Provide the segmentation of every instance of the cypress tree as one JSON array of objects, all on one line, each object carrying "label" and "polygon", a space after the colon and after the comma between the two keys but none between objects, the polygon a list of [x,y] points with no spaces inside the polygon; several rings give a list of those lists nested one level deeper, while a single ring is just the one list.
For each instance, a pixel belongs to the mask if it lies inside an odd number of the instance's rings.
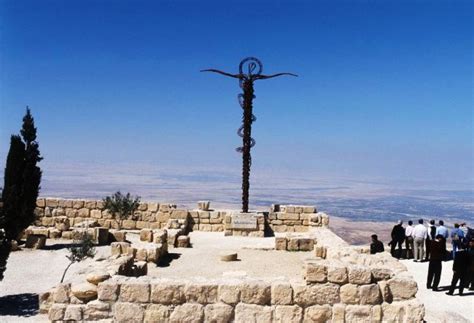
[{"label": "cypress tree", "polygon": [[6,268],[6,262],[9,255],[12,240],[16,240],[21,232],[34,222],[35,218],[34,210],[36,206],[36,202],[39,192],[42,172],[36,164],[42,160],[36,140],[36,128],[34,124],[34,120],[28,107],[26,113],[23,119],[23,125],[21,131],[22,138],[17,135],[11,135],[10,147],[6,163],[4,178],[4,184],[2,195],[3,208],[0,209],[0,280],[3,280],[3,273]]},{"label": "cypress tree", "polygon": [[27,112],[23,120],[23,124],[21,132],[26,147],[25,152],[23,176],[22,180],[23,182],[21,194],[21,212],[18,225],[18,234],[34,222],[35,218],[34,211],[36,207],[36,202],[39,192],[42,173],[40,169],[36,164],[43,159],[40,155],[38,143],[36,141],[36,134],[37,130],[34,124],[34,120],[30,112],[29,108],[27,108]]}]

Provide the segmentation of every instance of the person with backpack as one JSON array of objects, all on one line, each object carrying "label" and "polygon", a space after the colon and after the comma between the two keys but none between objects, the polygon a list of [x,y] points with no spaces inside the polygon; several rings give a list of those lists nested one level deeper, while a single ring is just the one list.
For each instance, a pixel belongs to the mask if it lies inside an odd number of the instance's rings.
[{"label": "person with backpack", "polygon": [[458,227],[460,227],[458,223],[454,223],[454,228],[451,233],[452,245],[452,255],[453,259],[455,259],[457,250],[458,250],[463,243],[464,237],[464,232]]},{"label": "person with backpack", "polygon": [[435,221],[434,220],[430,220],[428,227],[428,231],[427,238],[425,241],[426,252],[426,256],[425,260],[428,261],[430,260],[431,245],[431,241],[434,241],[436,236],[436,233],[437,229],[435,225]]}]

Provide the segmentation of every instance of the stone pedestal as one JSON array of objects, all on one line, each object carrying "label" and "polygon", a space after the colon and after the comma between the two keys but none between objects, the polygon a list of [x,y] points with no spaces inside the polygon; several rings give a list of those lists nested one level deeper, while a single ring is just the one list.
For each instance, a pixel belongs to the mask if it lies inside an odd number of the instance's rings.
[{"label": "stone pedestal", "polygon": [[225,221],[225,236],[243,236],[260,237],[264,237],[264,213],[245,213],[238,212],[232,213],[226,216]]}]

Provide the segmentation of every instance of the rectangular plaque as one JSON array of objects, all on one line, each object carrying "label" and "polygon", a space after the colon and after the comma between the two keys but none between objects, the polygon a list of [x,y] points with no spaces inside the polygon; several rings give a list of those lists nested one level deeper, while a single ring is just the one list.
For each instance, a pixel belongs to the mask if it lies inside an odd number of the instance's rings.
[{"label": "rectangular plaque", "polygon": [[246,214],[242,213],[238,214],[234,214],[232,215],[231,226],[232,229],[243,230],[257,230],[257,219],[255,214],[251,213]]}]

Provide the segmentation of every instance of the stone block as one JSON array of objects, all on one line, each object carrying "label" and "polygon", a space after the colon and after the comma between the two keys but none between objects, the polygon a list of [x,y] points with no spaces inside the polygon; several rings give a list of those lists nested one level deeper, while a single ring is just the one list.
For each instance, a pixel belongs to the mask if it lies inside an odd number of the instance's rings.
[{"label": "stone block", "polygon": [[188,236],[186,236],[182,235],[184,236],[179,236],[177,240],[177,247],[180,248],[186,248],[190,247],[190,237]]},{"label": "stone block", "polygon": [[76,305],[72,304],[74,305],[68,305],[65,311],[64,317],[64,321],[82,321],[83,317],[83,309],[86,307],[83,305]]},{"label": "stone block", "polygon": [[332,320],[332,310],[331,306],[327,305],[315,305],[309,307],[305,309],[304,317],[304,321],[302,322],[308,323],[313,322],[320,323],[324,323]]},{"label": "stone block", "polygon": [[149,302],[150,298],[150,286],[148,283],[134,280],[128,282],[122,283],[120,287],[120,291],[119,300],[123,302],[141,303],[145,303]]},{"label": "stone block", "polygon": [[348,279],[350,283],[355,284],[361,285],[366,284],[370,284],[372,280],[372,276],[371,271],[368,267],[359,266],[352,265],[348,267]]},{"label": "stone block", "polygon": [[405,308],[405,312],[406,312],[409,319],[407,321],[415,323],[416,322],[422,322],[424,321],[425,313],[425,308],[423,304],[417,299],[412,299],[404,302]]},{"label": "stone block", "polygon": [[218,300],[221,302],[225,302],[223,303],[234,305],[240,302],[240,298],[242,285],[237,282],[229,281],[225,281],[227,282],[220,283],[218,286]]},{"label": "stone block", "polygon": [[328,281],[334,283],[342,285],[348,282],[347,268],[343,264],[339,264],[329,263],[327,269],[327,273]]},{"label": "stone block", "polygon": [[307,262],[305,265],[305,278],[307,283],[325,283],[327,280],[327,267],[325,263],[321,262]]},{"label": "stone block", "polygon": [[54,218],[50,217],[42,217],[41,219],[41,223],[42,225],[47,227],[54,226],[55,220],[54,222]]},{"label": "stone block", "polygon": [[148,204],[146,203],[140,203],[138,207],[138,211],[147,211]]},{"label": "stone block", "polygon": [[343,304],[334,304],[332,308],[332,322],[344,322],[345,320],[345,305]]},{"label": "stone block", "polygon": [[61,234],[61,238],[66,239],[67,239],[71,240],[72,238],[72,231],[63,231]]},{"label": "stone block", "polygon": [[387,281],[391,296],[392,296],[394,301],[401,300],[409,299],[413,298],[416,294],[418,289],[416,283],[413,279],[409,278],[401,277],[395,277]]},{"label": "stone block", "polygon": [[287,250],[290,251],[298,251],[299,249],[299,238],[295,237],[290,237],[288,240],[287,246]]},{"label": "stone block", "polygon": [[199,231],[213,232],[212,231],[212,226],[209,224],[204,224],[200,223],[199,226]]},{"label": "stone block", "polygon": [[186,285],[185,290],[186,302],[194,302],[202,304],[208,304],[217,302],[218,298],[218,285],[213,283],[190,282]]},{"label": "stone block", "polygon": [[271,286],[269,283],[261,281],[256,281],[254,282],[247,282],[242,285],[241,294],[241,302],[249,304],[268,305],[271,303]]},{"label": "stone block", "polygon": [[170,217],[174,219],[186,219],[188,214],[188,211],[183,209],[173,209],[172,211],[171,209],[171,213]]},{"label": "stone block", "polygon": [[62,321],[64,317],[65,312],[67,305],[63,304],[52,304],[52,305],[49,310],[48,315],[48,319],[53,322],[56,321]]},{"label": "stone block", "polygon": [[43,249],[45,247],[47,236],[43,234],[30,234],[29,236],[28,234],[25,244],[25,248],[39,249]]},{"label": "stone block", "polygon": [[394,276],[394,275],[393,271],[387,268],[372,268],[371,271],[372,271],[372,275],[375,281],[388,280]]},{"label": "stone block", "polygon": [[286,237],[275,237],[275,249],[278,250],[287,250],[287,241]]},{"label": "stone block", "polygon": [[279,305],[275,307],[274,311],[273,320],[274,322],[283,323],[299,323],[302,321],[303,315],[303,309],[300,307],[296,305]]},{"label": "stone block", "polygon": [[293,290],[290,283],[284,282],[276,282],[271,285],[271,304],[274,305],[288,305],[293,304]]},{"label": "stone block", "polygon": [[185,288],[185,284],[175,281],[162,281],[162,282],[151,284],[151,302],[160,304],[171,305],[176,305],[184,303],[186,301]]},{"label": "stone block", "polygon": [[112,242],[110,246],[111,246],[111,254],[114,255],[118,255],[127,254],[128,250],[130,247],[131,246],[130,243],[126,242]]},{"label": "stone block", "polygon": [[298,247],[300,251],[312,251],[314,248],[314,239],[310,238],[300,238],[298,242]]},{"label": "stone block", "polygon": [[90,200],[86,200],[88,201],[84,201],[84,207],[90,209],[95,209],[96,207],[96,201]]},{"label": "stone block", "polygon": [[230,251],[224,251],[219,254],[219,257],[222,262],[223,261],[227,262],[232,261],[237,261],[238,257],[238,255],[236,252]]},{"label": "stone block", "polygon": [[98,299],[102,301],[112,302],[117,300],[118,298],[119,286],[115,281],[108,280],[110,281],[105,281],[98,284],[98,289],[97,287],[98,295]]},{"label": "stone block", "polygon": [[58,199],[46,199],[46,206],[51,208],[55,208],[58,207],[59,203]]},{"label": "stone block", "polygon": [[365,305],[372,305],[381,304],[382,302],[382,298],[380,290],[378,285],[376,284],[371,284],[369,285],[365,285],[359,286],[360,302],[360,304]]},{"label": "stone block", "polygon": [[304,285],[292,285],[293,289],[293,294],[294,302],[299,305],[303,307],[314,305],[334,304],[340,302],[340,298],[339,291],[340,286],[335,284],[329,283],[324,284]]},{"label": "stone block", "polygon": [[73,205],[71,206],[75,209],[79,209],[84,207],[84,201],[82,200],[73,200]]},{"label": "stone block", "polygon": [[203,322],[204,316],[204,307],[200,304],[187,303],[182,305],[176,306],[170,317],[170,322],[175,323],[187,322],[192,323],[199,323]]},{"label": "stone block", "polygon": [[66,216],[69,218],[75,218],[79,216],[79,213],[77,209],[67,208],[66,211]]},{"label": "stone block", "polygon": [[300,214],[298,213],[277,213],[277,219],[282,220],[299,220],[300,218]]},{"label": "stone block", "polygon": [[303,208],[303,212],[306,213],[315,213],[316,211],[316,207],[314,206],[304,206]]},{"label": "stone block", "polygon": [[132,220],[122,220],[121,227],[126,230],[132,230],[136,229],[136,221]]},{"label": "stone block", "polygon": [[51,213],[53,217],[58,217],[67,215],[66,214],[65,209],[60,207],[56,208],[51,210],[53,211]]},{"label": "stone block", "polygon": [[260,305],[239,303],[235,308],[235,323],[264,322],[272,322],[273,316],[273,311],[271,306],[264,306]]},{"label": "stone block", "polygon": [[54,288],[53,298],[53,302],[56,303],[65,303],[65,304],[70,302],[70,295],[69,297],[71,290],[71,284],[67,283],[62,283],[58,285],[57,285],[55,289]]},{"label": "stone block", "polygon": [[136,228],[139,229],[150,228],[151,226],[151,224],[147,221],[136,221]]},{"label": "stone block", "polygon": [[86,218],[90,216],[90,210],[87,208],[82,208],[78,210],[78,216],[81,217]]},{"label": "stone block", "polygon": [[86,283],[81,283],[72,285],[71,288],[71,293],[80,300],[84,302],[87,302],[96,299],[98,294],[97,287],[97,286],[88,282],[84,282]]},{"label": "stone block", "polygon": [[84,320],[89,322],[92,321],[96,321],[109,318],[111,315],[110,311],[111,307],[108,303],[97,300],[87,303],[84,308],[83,313]]},{"label": "stone block", "polygon": [[159,304],[151,304],[146,308],[144,318],[144,322],[147,323],[164,322],[168,322],[170,317],[170,309],[168,306]]},{"label": "stone block", "polygon": [[152,242],[153,240],[153,231],[150,229],[141,229],[140,234],[140,240],[143,241],[148,242]]},{"label": "stone block", "polygon": [[90,212],[90,216],[91,218],[100,219],[102,218],[102,212],[103,211],[95,209],[97,210],[91,210]]},{"label": "stone block", "polygon": [[143,261],[147,262],[148,260],[148,252],[146,248],[138,248],[136,252],[135,257],[137,261]]},{"label": "stone block", "polygon": [[342,303],[347,304],[359,304],[360,300],[359,290],[357,285],[353,284],[346,284],[340,287],[340,298]]},{"label": "stone block", "polygon": [[233,321],[233,307],[229,305],[222,303],[217,303],[215,304],[211,304],[207,305],[204,309],[204,321],[211,323],[225,323],[229,322],[229,323]]},{"label": "stone block", "polygon": [[140,304],[130,303],[117,302],[114,306],[114,317],[113,321],[119,323],[129,323],[142,322],[144,318],[145,311],[144,306]]},{"label": "stone block", "polygon": [[372,315],[371,306],[367,305],[347,305],[345,309],[345,321],[348,322],[371,322],[372,320]]},{"label": "stone block", "polygon": [[147,260],[147,262],[158,263],[162,254],[161,249],[162,248],[161,244],[154,244],[146,249],[147,255],[146,254]]},{"label": "stone block", "polygon": [[38,207],[44,208],[46,206],[45,199],[43,198],[39,198],[38,200],[37,198],[36,205]]}]

